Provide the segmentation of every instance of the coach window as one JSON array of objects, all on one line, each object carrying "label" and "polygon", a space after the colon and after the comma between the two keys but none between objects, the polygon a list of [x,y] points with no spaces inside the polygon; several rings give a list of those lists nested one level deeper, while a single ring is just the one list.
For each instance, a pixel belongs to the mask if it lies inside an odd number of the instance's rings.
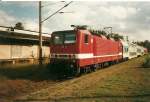
[{"label": "coach window", "polygon": [[89,35],[85,34],[84,39],[84,43],[88,43],[88,36]]},{"label": "coach window", "polygon": [[128,53],[128,48],[126,50]]}]

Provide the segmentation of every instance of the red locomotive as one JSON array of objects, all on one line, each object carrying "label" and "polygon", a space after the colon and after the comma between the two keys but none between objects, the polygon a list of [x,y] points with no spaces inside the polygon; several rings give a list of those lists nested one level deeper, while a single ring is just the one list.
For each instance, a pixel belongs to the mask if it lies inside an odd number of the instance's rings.
[{"label": "red locomotive", "polygon": [[107,39],[107,38],[101,35],[97,35],[93,34],[88,30],[86,29],[82,29],[78,27],[75,27],[77,28],[73,30],[57,31],[52,33],[51,40],[51,44],[50,48],[51,54],[51,60],[50,62],[53,68],[59,67],[61,71],[65,69],[63,68],[68,68],[68,70],[69,70],[76,73],[80,73],[84,71],[86,71],[93,70],[107,62],[108,63],[117,62],[122,59],[122,45],[120,41],[116,41],[111,39]]}]

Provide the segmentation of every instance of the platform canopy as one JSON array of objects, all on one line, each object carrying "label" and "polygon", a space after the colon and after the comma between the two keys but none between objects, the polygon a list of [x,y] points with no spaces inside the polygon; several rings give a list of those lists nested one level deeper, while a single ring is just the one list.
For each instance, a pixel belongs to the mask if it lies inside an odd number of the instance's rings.
[{"label": "platform canopy", "polygon": [[[16,44],[38,44],[39,42],[39,35],[38,35],[39,33],[35,31],[19,30],[15,29],[11,30],[10,28],[6,27],[1,27],[0,25],[0,44],[11,44],[9,43],[13,44],[11,43]],[[43,44],[51,42],[50,41],[50,34],[46,33],[43,33],[42,36],[43,40]]]}]

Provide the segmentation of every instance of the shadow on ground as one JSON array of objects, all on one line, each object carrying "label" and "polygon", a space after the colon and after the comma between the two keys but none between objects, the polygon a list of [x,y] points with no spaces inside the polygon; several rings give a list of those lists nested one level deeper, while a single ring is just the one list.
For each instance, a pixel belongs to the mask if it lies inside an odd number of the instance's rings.
[{"label": "shadow on ground", "polygon": [[13,66],[1,67],[0,70],[0,76],[6,77],[10,79],[25,79],[35,81],[50,80],[54,80],[61,79],[58,75],[52,74],[49,69],[50,69],[47,64],[45,64],[40,66],[38,65],[25,65]]}]

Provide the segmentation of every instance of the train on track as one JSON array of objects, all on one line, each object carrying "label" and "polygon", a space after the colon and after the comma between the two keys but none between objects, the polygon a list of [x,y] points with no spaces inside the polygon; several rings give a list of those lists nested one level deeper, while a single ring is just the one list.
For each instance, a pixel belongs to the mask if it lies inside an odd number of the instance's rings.
[{"label": "train on track", "polygon": [[117,41],[111,38],[109,39],[102,35],[98,35],[90,32],[88,29],[84,29],[77,26],[74,30],[56,31],[52,33],[51,38],[51,43],[50,47],[51,57],[50,63],[51,67],[60,71],[67,71],[68,73],[75,74],[92,71],[96,70],[97,68],[101,68],[107,64],[109,65],[120,62],[121,61],[130,59],[136,57],[141,56],[147,53],[147,49],[136,44],[132,43],[129,42],[128,39],[124,40],[117,40]]}]

